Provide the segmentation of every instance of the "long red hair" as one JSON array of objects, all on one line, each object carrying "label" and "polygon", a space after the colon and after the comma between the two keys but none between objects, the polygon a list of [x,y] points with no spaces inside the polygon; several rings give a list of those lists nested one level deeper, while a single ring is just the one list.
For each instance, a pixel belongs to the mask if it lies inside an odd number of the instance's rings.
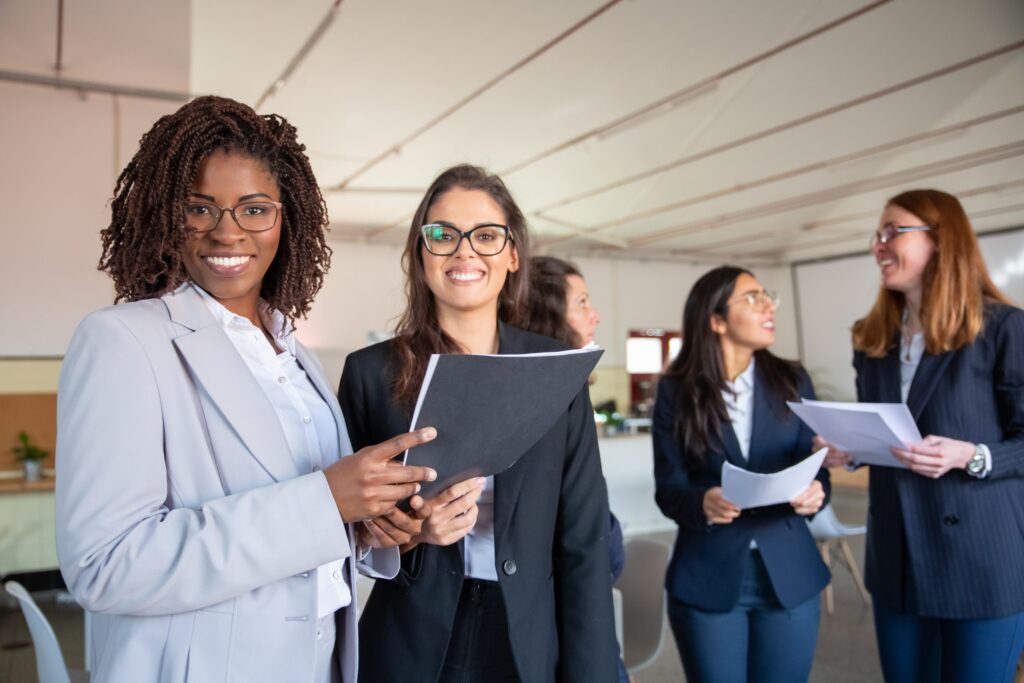
[{"label": "long red hair", "polygon": [[[961,348],[972,343],[980,333],[984,324],[984,307],[987,302],[1011,303],[992,281],[978,245],[977,237],[959,200],[948,193],[931,189],[919,189],[904,192],[890,199],[886,206],[897,206],[915,215],[932,228],[926,234],[935,244],[935,251],[925,270],[921,316],[926,349],[929,354],[937,354]],[[904,294],[882,287],[879,291],[874,306],[867,315],[852,327],[854,349],[876,358],[885,356],[894,343],[905,305]]]}]

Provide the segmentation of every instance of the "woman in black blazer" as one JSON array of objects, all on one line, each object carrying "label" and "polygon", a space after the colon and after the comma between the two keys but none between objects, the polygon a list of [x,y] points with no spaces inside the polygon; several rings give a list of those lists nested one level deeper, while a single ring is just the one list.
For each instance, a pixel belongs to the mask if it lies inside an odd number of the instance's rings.
[{"label": "woman in black blazer", "polygon": [[721,471],[725,461],[751,471],[769,473],[784,469],[810,456],[813,434],[786,408],[785,400],[815,397],[808,375],[797,363],[781,360],[766,350],[774,341],[775,298],[748,271],[724,265],[700,277],[688,296],[683,315],[683,348],[659,381],[653,424],[656,500],[663,513],[678,523],[679,531],[665,581],[669,596],[669,616],[688,682],[806,681],[810,673],[819,622],[819,593],[830,577],[803,518],[817,512],[827,500],[830,478],[823,468],[811,486],[789,503],[743,511],[722,496]]},{"label": "woman in black blazer", "polygon": [[[882,285],[873,309],[853,327],[858,400],[865,402],[906,402],[924,438],[920,444],[892,451],[908,468],[871,467],[865,581],[873,596],[876,632],[883,671],[888,681],[1011,681],[1024,641],[1024,311],[1011,305],[989,277],[967,214],[954,196],[934,190],[910,190],[890,199],[870,246],[881,272]],[[849,464],[849,455],[831,450],[828,464]]]},{"label": "woman in black blazer", "polygon": [[[421,528],[403,548],[401,573],[392,581],[377,580],[361,619],[360,680],[371,682],[498,681],[615,681],[617,647],[614,633],[607,539],[609,514],[588,390],[584,387],[553,428],[510,469],[491,478],[460,483],[427,502],[414,498],[414,516],[393,526],[383,519],[367,525],[384,540],[418,524]],[[502,181],[481,168],[463,165],[446,170],[429,188],[414,216],[404,256],[408,301],[394,339],[353,353],[346,361],[339,394],[353,444],[376,443],[378,435],[405,433],[430,353],[486,353],[515,354],[566,349],[560,342],[511,327],[525,301],[529,242],[524,218]],[[467,388],[466,401],[487,401]]]}]

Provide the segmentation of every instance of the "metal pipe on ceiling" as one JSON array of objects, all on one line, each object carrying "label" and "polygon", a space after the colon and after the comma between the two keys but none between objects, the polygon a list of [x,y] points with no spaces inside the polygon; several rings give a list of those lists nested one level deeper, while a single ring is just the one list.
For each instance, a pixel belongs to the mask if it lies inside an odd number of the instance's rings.
[{"label": "metal pipe on ceiling", "polygon": [[499,83],[515,73],[540,56],[603,14],[622,0],[609,0],[595,10],[520,60],[497,75],[420,127],[370,160],[331,189],[344,191],[351,182],[364,174],[392,155],[399,153],[401,149],[491,89]]},{"label": "metal pipe on ceiling", "polygon": [[89,81],[69,79],[58,77],[19,72],[0,70],[0,82],[9,82],[77,91],[81,93],[98,93],[131,97],[178,102],[188,102],[193,96],[189,93],[133,87]]},{"label": "metal pipe on ceiling", "polygon": [[58,75],[62,71],[63,65],[62,57],[63,55],[63,30],[64,8],[64,0],[58,0],[57,7],[57,24],[56,47],[55,70]]},{"label": "metal pipe on ceiling", "polygon": [[258,111],[267,100],[280,90],[322,38],[336,18],[343,0],[335,0],[332,6],[279,76],[270,84],[253,106],[253,109]]}]

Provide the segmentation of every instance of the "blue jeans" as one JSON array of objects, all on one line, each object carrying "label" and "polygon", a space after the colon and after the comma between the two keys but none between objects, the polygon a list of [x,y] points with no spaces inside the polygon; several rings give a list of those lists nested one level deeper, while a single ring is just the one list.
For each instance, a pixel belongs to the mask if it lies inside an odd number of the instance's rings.
[{"label": "blue jeans", "polygon": [[779,603],[759,553],[752,551],[743,580],[738,603],[731,611],[723,613],[706,612],[669,598],[668,614],[688,683],[739,683],[747,681],[789,683],[805,683],[811,670],[819,625],[820,601],[816,596],[792,609],[786,609]]},{"label": "blue jeans", "polygon": [[976,683],[1011,683],[1024,643],[1024,613],[996,619],[955,619],[929,618],[892,610],[874,603],[874,617],[880,658],[885,679],[893,683]]}]

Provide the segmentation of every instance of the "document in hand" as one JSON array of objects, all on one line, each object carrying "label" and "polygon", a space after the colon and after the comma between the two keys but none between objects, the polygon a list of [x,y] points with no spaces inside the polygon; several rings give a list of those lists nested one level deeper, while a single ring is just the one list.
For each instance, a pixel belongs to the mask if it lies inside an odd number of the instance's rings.
[{"label": "document in hand", "polygon": [[906,405],[902,403],[849,403],[805,400],[801,402],[788,402],[789,407],[812,429],[825,440],[851,455],[855,463],[901,468],[905,466],[891,454],[890,448],[902,448],[921,441],[921,435]]},{"label": "document in hand", "polygon": [[410,430],[431,426],[437,428],[437,438],[405,453],[405,464],[432,467],[438,472],[435,482],[423,482],[420,494],[427,499],[451,485],[472,477],[493,475],[508,469],[550,429],[585,385],[603,351],[593,347],[560,352],[512,355],[435,354],[431,356],[416,404]]},{"label": "document in hand", "polygon": [[742,509],[753,508],[789,502],[810,486],[821,467],[828,449],[823,448],[796,464],[779,472],[768,474],[752,472],[735,466],[728,462],[724,463],[721,475],[722,496]]}]

